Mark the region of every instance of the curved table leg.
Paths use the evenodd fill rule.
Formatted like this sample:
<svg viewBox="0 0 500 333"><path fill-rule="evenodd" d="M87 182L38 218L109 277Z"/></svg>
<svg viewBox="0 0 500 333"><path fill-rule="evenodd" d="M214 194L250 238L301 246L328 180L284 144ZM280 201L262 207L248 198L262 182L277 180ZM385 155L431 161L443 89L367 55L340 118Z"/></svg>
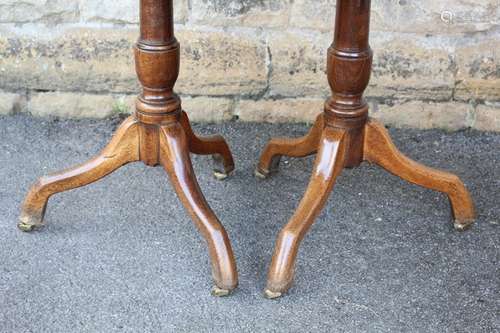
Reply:
<svg viewBox="0 0 500 333"><path fill-rule="evenodd" d="M216 286L212 289L215 296L225 296L237 287L238 281L236 265L233 253L227 233L210 207L202 193L193 171L188 148L188 139L181 125L174 123L161 127L160 140L160 162L168 174L175 189L180 199L208 244L212 265L212 271Z"/></svg>
<svg viewBox="0 0 500 333"><path fill-rule="evenodd" d="M285 227L281 231L277 241L268 276L267 287L265 291L266 298L275 298L279 297L288 290L292 282L294 274L294 267L300 243L315 220L321 211L329 195L338 176L342 170L344 165L345 150L344 139L344 131L326 127L320 140L318 155L316 159L312 176L305 194L292 218Z"/></svg>
<svg viewBox="0 0 500 333"><path fill-rule="evenodd" d="M421 186L427 188L445 193L448 195L451 204L454 220L454 225L457 230L463 230L472 225L475 219L475 215L474 206L470 195L463 183L456 175L427 167L412 160L402 154L393 143L387 131L384 126L371 119L365 128L364 160L368 161L376 164L407 181Z"/></svg>
<svg viewBox="0 0 500 333"><path fill-rule="evenodd" d="M189 143L189 149L191 153L199 155L212 155L214 162L214 175L217 179L222 180L228 177L235 167L233 158L229 147L225 139L220 135L216 135L204 137L200 137L195 135L191 127L187 114L183 110L180 121L188 139Z"/></svg>
<svg viewBox="0 0 500 333"><path fill-rule="evenodd" d="M31 188L24 202L18 226L23 231L31 231L39 228L43 226L43 220L48 200L54 194L87 185L96 181L104 177L127 163L134 162L139 160L139 149L138 126L137 122L132 115L121 125L108 145L98 156L83 164L61 172L40 178L36 184Z"/></svg>
<svg viewBox="0 0 500 333"><path fill-rule="evenodd" d="M273 139L268 143L263 152L255 172L256 176L263 179L268 177L269 175L278 170L280 160L282 156L299 157L303 157L311 155L317 152L319 143L324 126L324 117L322 113L317 118L309 133L303 137L294 139L284 138L277 138Z"/></svg>

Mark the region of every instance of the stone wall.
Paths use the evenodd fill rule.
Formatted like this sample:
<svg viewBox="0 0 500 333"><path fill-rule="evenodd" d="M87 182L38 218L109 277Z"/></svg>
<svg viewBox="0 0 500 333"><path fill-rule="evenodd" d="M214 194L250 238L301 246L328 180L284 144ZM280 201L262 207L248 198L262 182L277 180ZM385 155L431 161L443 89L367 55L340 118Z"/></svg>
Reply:
<svg viewBox="0 0 500 333"><path fill-rule="evenodd" d="M282 122L293 121L311 121L322 108L323 102L329 91L325 73L326 51L331 42L335 5L335 0L175 0L176 33L182 48L181 72L176 89L183 98L183 105L194 120L203 121L229 120ZM371 44L375 52L374 71L368 93L372 115L390 125L424 128L438 127L453 130L465 128L500 131L500 38L500 0L373 0ZM138 0L103 1L99 0L0 0L0 113L29 112L37 116L55 115L65 117L106 117L116 113L131 112L134 98L139 89L135 75L132 46L138 34Z"/></svg>

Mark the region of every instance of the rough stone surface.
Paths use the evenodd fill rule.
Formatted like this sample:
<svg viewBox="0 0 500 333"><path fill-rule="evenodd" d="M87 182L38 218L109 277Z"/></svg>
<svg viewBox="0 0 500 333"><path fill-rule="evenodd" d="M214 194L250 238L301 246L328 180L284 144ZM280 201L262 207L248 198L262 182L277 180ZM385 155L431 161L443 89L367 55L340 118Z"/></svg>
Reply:
<svg viewBox="0 0 500 333"><path fill-rule="evenodd" d="M324 110L324 99L296 98L290 98L292 99L268 100L261 100L257 101L249 100L243 100L238 102L235 112L241 121L259 122L279 123L290 122L305 122L309 123L313 122L317 115Z"/></svg>
<svg viewBox="0 0 500 333"><path fill-rule="evenodd" d="M96 0L86 0L84 5L81 6L81 12L80 10L81 19L87 22L112 23L115 24L139 24L139 7L140 1L136 0L121 0L120 2ZM176 23L182 23L187 19L188 11L188 0L174 0L174 18Z"/></svg>
<svg viewBox="0 0 500 333"><path fill-rule="evenodd" d="M81 16L83 20L88 22L113 23L119 24L130 23L139 23L139 5L140 1L130 0L120 0L119 5L113 1L90 0L86 0L85 6L82 6Z"/></svg>
<svg viewBox="0 0 500 333"><path fill-rule="evenodd" d="M418 39L406 35L388 36L383 33L375 33L372 39L372 46L375 51L372 77L367 92L368 96L405 99L448 100L452 98L455 81L454 72L454 64L448 51L438 48L424 38ZM289 33L276 33L271 36L269 42L273 63L270 84L270 94L280 96L327 96L330 92L326 77L326 51L331 42L330 34L314 35L300 35Z"/></svg>
<svg viewBox="0 0 500 333"><path fill-rule="evenodd" d="M96 95L73 93L40 93L32 96L27 106L29 112L35 116L41 117L52 116L56 116L64 118L106 118L113 114L114 110L115 100L111 95Z"/></svg>
<svg viewBox="0 0 500 333"><path fill-rule="evenodd" d="M285 27L288 23L291 0L259 0L255 1L249 0L192 0L191 5L192 11L191 18L194 23L199 24L217 26L225 26L238 25L252 27Z"/></svg>
<svg viewBox="0 0 500 333"><path fill-rule="evenodd" d="M402 0L398 1L377 1L373 2L372 22L375 30L386 31L394 31L427 34L443 34L485 31L497 27L500 23L499 17L500 9L500 3L496 0L446 0L442 1L426 0L417 1Z"/></svg>
<svg viewBox="0 0 500 333"><path fill-rule="evenodd" d="M182 47L180 76L177 82L176 89L180 93L188 95L210 95L214 96L233 95L251 96L260 94L266 89L268 68L266 63L267 57L267 50L264 41L253 39L249 36L228 34L220 32L202 32L183 30L177 34Z"/></svg>
<svg viewBox="0 0 500 333"><path fill-rule="evenodd" d="M9 36L8 31L2 31L0 35L0 86L12 90L22 89L52 91L105 92L123 93L138 91L138 83L135 75L132 49L133 41L137 36L136 31L111 29L76 29L66 31L62 34L54 37L45 39L26 36Z"/></svg>
<svg viewBox="0 0 500 333"><path fill-rule="evenodd" d="M387 97L403 99L434 100L442 101L451 99L455 82L454 73L455 66L448 51L436 45L436 40L429 40L425 37L418 38L404 34L400 34L393 36L388 36L384 33L373 33L372 44L374 51L373 73L367 93L368 96Z"/></svg>
<svg viewBox="0 0 500 333"><path fill-rule="evenodd" d="M298 257L296 278L289 295L271 302L263 297L266 276L276 237L298 204L311 174L313 158L283 159L278 174L264 181L252 177L257 158L271 136L302 136L310 126L285 124L277 125L229 122L214 126L194 126L196 133L205 134L219 133L228 138L237 167L232 177L221 183L213 178L210 156L193 156L194 169L205 196L227 230L237 259L240 283L234 294L226 298L215 298L210 295L212 284L207 247L172 188L163 168L148 168L142 163L129 164L104 179L89 186L52 196L47 209L45 229L32 234L21 233L16 227L20 206L29 186L40 176L88 160L104 147L119 123L116 119L106 121L35 119L24 115L0 118L0 327L2 332L107 332L239 332L244 333L267 332L385 332L497 332L499 327L498 304L500 277L498 270L500 211L498 201L500 165L500 135L475 131L446 132L391 129L391 134L399 148L413 158L430 166L449 170L459 175L472 193L479 217L471 230L460 233L453 230L448 201L444 195L409 184L372 165L364 164L359 168L343 171L323 211L304 240Z"/></svg>
<svg viewBox="0 0 500 333"><path fill-rule="evenodd" d="M32 23L40 23L53 25L63 23L69 23L78 21L79 17L79 0L26 0L22 1L14 0L2 0L0 3L0 23L13 23L17 24Z"/></svg>
<svg viewBox="0 0 500 333"><path fill-rule="evenodd" d="M295 0L294 4L291 11L290 26L297 28L301 28L317 30L325 32L332 31L335 23L335 16L336 0L318 0L314 1L306 0Z"/></svg>
<svg viewBox="0 0 500 333"><path fill-rule="evenodd" d="M8 38L3 33L0 37L0 87L14 90L19 89L75 91L123 93L132 93L140 91L134 68L132 48L138 33L134 30L125 32L113 29L105 30L101 29L83 30L78 29L70 31L54 39L40 40L29 38ZM266 47L262 42L216 32L200 32L181 30L176 34L182 45L182 60L180 74L176 88L177 92L195 95L255 95L265 90L267 82Z"/></svg>
<svg viewBox="0 0 500 333"><path fill-rule="evenodd" d="M24 103L24 99L21 95L12 93L8 93L0 91L0 115L10 115L16 113L22 109Z"/></svg>
<svg viewBox="0 0 500 333"><path fill-rule="evenodd" d="M481 105L477 107L476 112L473 128L484 131L495 131L500 132L500 105Z"/></svg>
<svg viewBox="0 0 500 333"><path fill-rule="evenodd" d="M500 101L500 56L499 58L500 42L498 37L475 42L471 45L470 41L466 46L458 47L457 52L457 65L458 69L457 76L457 85L455 95L456 99L467 100L475 99L478 100L489 100Z"/></svg>
<svg viewBox="0 0 500 333"><path fill-rule="evenodd" d="M270 77L270 83L269 92L271 96L293 96L297 97L312 96L326 96L330 91L326 75L326 61L327 49L331 43L331 37L326 35L310 34L302 35L289 32L278 32L272 34L268 41L272 59L272 69Z"/></svg>
<svg viewBox="0 0 500 333"><path fill-rule="evenodd" d="M471 126L470 122L475 108L469 104L456 102L452 103L433 103L413 101L414 102L399 103L394 106L373 104L371 116L382 121L384 123L391 126L424 129L429 129L438 127L449 130L457 130L466 128Z"/></svg>
<svg viewBox="0 0 500 333"><path fill-rule="evenodd" d="M372 1L372 18L371 27L376 31L428 34L447 34L486 31L496 28L500 25L499 15L500 11L500 4L495 0L453 0L437 1L431 0L411 1L404 0L400 1ZM331 31L335 21L335 0L319 0L315 1L297 0L292 7L290 23L294 27L312 29L323 31Z"/></svg>
<svg viewBox="0 0 500 333"><path fill-rule="evenodd" d="M234 103L231 99L223 98L195 97L195 98L185 97L181 99L183 108L187 113L191 121L196 122L205 122L214 123L231 120L233 116L233 111Z"/></svg>
<svg viewBox="0 0 500 333"><path fill-rule="evenodd" d="M217 121L231 119L237 102L260 101L253 109L261 111L242 114L241 119L268 121L288 121L310 121L311 113L301 110L304 100L326 98L330 93L325 73L327 49L332 40L336 0L173 0L176 35L181 44L181 71L175 90L185 98L196 99L196 105L206 100L209 105L194 110L211 109L211 103L219 98L229 100L230 107L211 116L194 115L198 120ZM384 105L403 105L411 101L418 105L425 103L443 103L442 110L449 104L499 105L500 99L500 63L498 54L500 34L500 3L496 0L418 0L372 1L371 28L371 44L374 51L373 73L366 95ZM139 92L140 87L135 74L132 48L138 35L139 1L28 0L24 1L0 0L0 91L30 96L42 92L57 92L96 95L125 96L123 104L113 107L128 113L134 108L130 98ZM433 126L447 128L450 124L461 129L462 118L453 121L444 116L434 117ZM273 100L282 100L298 108L272 116ZM403 112L394 112L390 123L404 125L419 124ZM466 126L473 126L476 115L474 110ZM262 110L263 105L270 106L270 110Z"/></svg>

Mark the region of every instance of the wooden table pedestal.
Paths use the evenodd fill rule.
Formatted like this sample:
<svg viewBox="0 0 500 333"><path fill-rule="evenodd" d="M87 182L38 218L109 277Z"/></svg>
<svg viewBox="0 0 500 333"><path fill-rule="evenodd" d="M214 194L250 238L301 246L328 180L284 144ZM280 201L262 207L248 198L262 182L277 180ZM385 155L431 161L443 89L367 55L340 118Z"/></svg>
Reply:
<svg viewBox="0 0 500 333"><path fill-rule="evenodd" d="M295 262L300 243L319 214L332 190L336 179L343 169L355 167L366 161L379 165L388 171L412 183L447 194L451 204L455 229L464 230L472 224L475 218L473 203L469 194L464 185L457 176L421 165L404 156L393 144L384 126L373 120L368 118L368 106L362 96L369 82L372 64L372 53L369 44L370 0L338 0L335 32L333 44L328 50L327 73L333 96L326 102L324 111L317 119L312 129L305 137L297 139L272 139L264 150L256 171L257 176L264 178L277 170L281 156L302 157L317 153L311 180L305 194L292 218L279 234L269 272L265 295L270 298L277 298L289 289L293 279ZM353 202L353 209L357 208Z"/></svg>
<svg viewBox="0 0 500 333"><path fill-rule="evenodd" d="M213 294L217 296L227 295L238 285L238 279L234 255L226 232L206 201L200 189L193 170L189 154L213 155L216 163L215 174L218 179L226 178L234 168L234 162L228 145L221 136L201 138L194 135L186 114L182 111L180 98L172 91L179 73L180 49L174 33L172 0L141 0L141 36L135 47L136 68L139 79L143 87L143 92L137 99L135 114L124 121L109 144L98 156L84 164L60 173L41 178L30 190L25 200L20 218L19 228L24 231L32 231L42 226L48 199L54 194L90 184L109 174L127 163L140 161L149 166L162 166L169 176L174 188L185 207L208 243L215 283Z"/></svg>
<svg viewBox="0 0 500 333"><path fill-rule="evenodd" d="M136 112L121 125L108 145L98 156L86 163L60 173L41 178L31 189L25 200L20 218L19 228L24 231L32 231L42 226L48 199L54 194L90 184L104 177L127 163L140 161L149 166L162 166L169 176L175 190L192 218L207 241L215 280L214 295L221 296L227 295L237 286L238 280L234 256L227 234L203 196L193 171L189 153L215 156L216 165L215 175L222 180L234 169L233 157L225 140L219 136L203 138L194 135L186 115L182 110L180 98L172 91L179 73L179 45L174 36L172 0L141 0L141 36L135 48L136 68L143 90L137 101ZM410 182L447 194L450 200L456 229L463 230L473 223L475 216L472 200L464 185L457 176L423 166L409 159L396 149L384 127L368 117L368 105L362 97L371 75L372 55L369 43L370 0L338 0L335 39L328 53L328 77L333 96L325 103L325 108L308 135L298 139L273 139L265 148L256 171L257 175L264 178L277 170L281 156L302 157L317 153L310 184L293 217L280 233L272 260L265 294L270 298L278 297L288 290L293 280L295 262L300 242L320 212L342 169L355 167L366 161L376 164Z"/></svg>

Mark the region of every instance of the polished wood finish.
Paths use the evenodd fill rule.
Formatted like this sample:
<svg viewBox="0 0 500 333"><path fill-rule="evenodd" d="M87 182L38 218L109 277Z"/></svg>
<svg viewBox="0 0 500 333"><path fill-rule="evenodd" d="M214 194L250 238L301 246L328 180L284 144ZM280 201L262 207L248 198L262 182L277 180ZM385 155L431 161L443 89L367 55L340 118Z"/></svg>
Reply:
<svg viewBox="0 0 500 333"><path fill-rule="evenodd" d="M454 227L458 230L463 230L470 226L474 221L475 217L475 211L471 196L458 176L422 165L410 159L402 154L396 147L390 138L388 133L384 126L379 123L374 121L369 121L365 128L364 160L376 164L407 181L421 186L447 194L451 205L454 223Z"/></svg>
<svg viewBox="0 0 500 333"><path fill-rule="evenodd" d="M288 290L293 281L295 261L301 241L319 214L332 190L335 180L343 169L355 167L366 161L376 164L390 172L412 183L447 194L451 203L455 229L464 230L474 222L475 215L473 201L461 180L455 175L426 167L406 157L395 147L384 126L368 118L368 106L363 96L370 79L373 55L369 43L370 0L338 0L334 41L328 51L327 74L332 93L331 97L326 101L324 111L317 119L310 133L300 139L273 139L264 150L256 170L257 177L265 178L277 170L281 156L303 157L318 152L313 169L313 173L305 194L292 218L279 234L270 266L265 294L269 298L279 297Z"/></svg>
<svg viewBox="0 0 500 333"><path fill-rule="evenodd" d="M331 191L338 176L341 172L344 166L346 154L345 145L347 141L345 139L346 132L344 130L331 127L326 127L323 132L318 146L319 150L313 169L313 173L306 191L297 209L288 224L281 231L276 246L275 255L273 256L270 268L266 295L271 298L277 297L284 290L288 289L292 281L295 262L300 243L315 220L320 213Z"/></svg>
<svg viewBox="0 0 500 333"><path fill-rule="evenodd" d="M25 200L20 217L19 228L24 231L31 231L43 226L44 215L49 198L54 194L90 184L104 177L127 163L140 161L149 166L161 166L165 169L178 196L208 244L215 284L213 294L217 296L226 296L238 285L238 279L235 259L227 233L203 196L194 173L189 153L214 156L215 165L214 174L219 179L226 178L234 168L234 162L228 145L221 136L199 137L194 134L186 114L182 111L180 98L174 93L173 89L179 73L180 47L174 35L172 0L141 0L141 35L135 47L136 70L144 90L137 99L135 114L127 119L117 131L108 146L95 158L86 163L66 171L42 178L31 188Z"/></svg>
<svg viewBox="0 0 500 333"><path fill-rule="evenodd" d="M319 144L324 126L324 118L322 114L318 116L314 125L306 136L297 139L281 138L277 138L273 139L269 142L261 156L260 162L256 170L256 176L265 179L269 174L277 171L279 166L280 160L282 156L299 157L305 157L316 153L319 147Z"/></svg>

